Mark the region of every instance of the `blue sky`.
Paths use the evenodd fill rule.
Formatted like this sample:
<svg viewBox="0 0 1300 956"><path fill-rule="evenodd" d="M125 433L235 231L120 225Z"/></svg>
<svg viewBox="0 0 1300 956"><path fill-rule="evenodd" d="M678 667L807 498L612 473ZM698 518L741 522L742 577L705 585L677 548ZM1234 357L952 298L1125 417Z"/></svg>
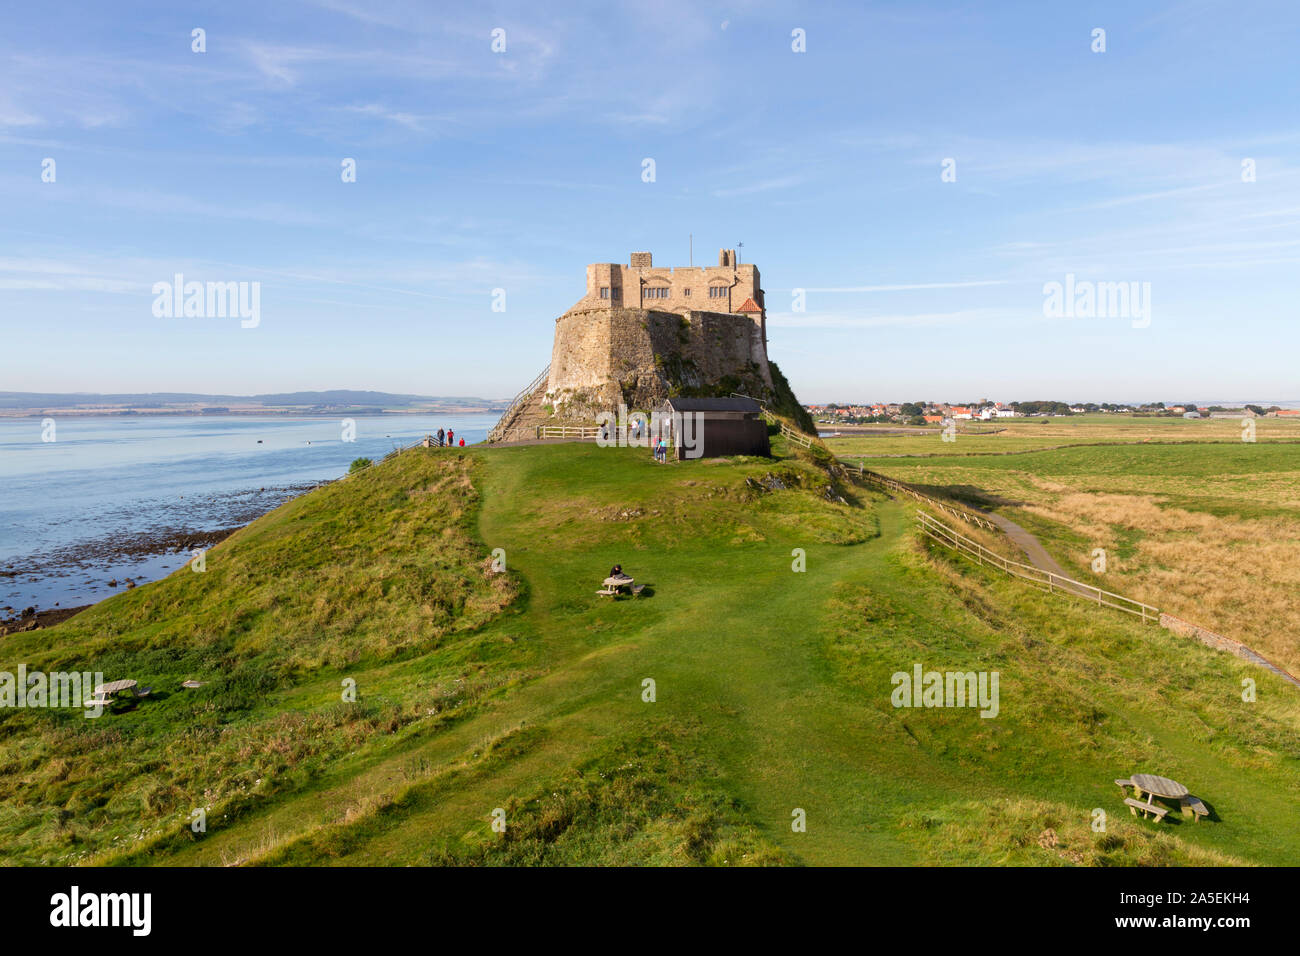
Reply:
<svg viewBox="0 0 1300 956"><path fill-rule="evenodd" d="M230 3L25 4L9 10L0 40L0 390L185 390L236 393L325 388L508 396L548 362L554 319L583 294L585 265L649 249L659 264L686 264L691 233L698 265L743 242L742 259L760 266L769 312L769 349L803 399L1300 400L1300 109L1300 3L1278 2L909 2L850 4L712 3L438 4L351 0ZM234 319L154 317L152 286L178 273L188 280L261 282L261 324L246 330ZM1084 281L1150 283L1150 326L1119 318L1046 318L1043 286L1071 274ZM357 159L357 182L341 182L342 159ZM206 30L206 53L191 52L193 28ZM806 31L806 53L792 51L792 30ZM1094 28L1106 30L1106 52L1092 52ZM495 288L506 289L506 312L491 310ZM56 181L42 182L43 159L55 159ZM655 159L655 182L642 181L643 159ZM1255 161L1255 182L1242 182L1242 160ZM956 181L941 181L946 158L955 159ZM505 30L505 52L490 49L496 28ZM795 311L792 289L806 289L805 311Z"/></svg>

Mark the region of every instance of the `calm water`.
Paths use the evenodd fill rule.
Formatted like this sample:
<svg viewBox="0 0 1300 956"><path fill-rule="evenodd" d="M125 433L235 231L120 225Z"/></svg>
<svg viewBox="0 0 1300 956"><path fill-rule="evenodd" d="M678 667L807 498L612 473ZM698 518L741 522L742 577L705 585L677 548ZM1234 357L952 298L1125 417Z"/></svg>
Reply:
<svg viewBox="0 0 1300 956"><path fill-rule="evenodd" d="M494 414L356 416L354 442L343 442L341 419L231 416L135 416L123 418L56 418L54 442L43 441L41 418L0 419L0 619L9 613L4 608L71 606L96 601L123 588L127 576L140 583L163 576L188 561L187 536L240 526L318 483L341 477L358 456L376 459L443 426L470 444L482 440L498 417Z"/></svg>

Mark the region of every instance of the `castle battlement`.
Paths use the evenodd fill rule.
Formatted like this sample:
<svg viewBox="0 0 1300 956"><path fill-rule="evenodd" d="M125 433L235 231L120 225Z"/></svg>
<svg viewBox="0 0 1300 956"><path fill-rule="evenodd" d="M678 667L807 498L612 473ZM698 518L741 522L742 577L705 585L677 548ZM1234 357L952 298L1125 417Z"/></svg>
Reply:
<svg viewBox="0 0 1300 956"><path fill-rule="evenodd" d="M655 267L650 252L630 253L629 264L597 263L587 265L587 293L571 308L569 312L608 308L634 308L683 313L704 311L745 315L758 325L762 341L766 342L764 296L757 267L751 264L737 265L735 249L719 251L719 264L715 267L694 266Z"/></svg>

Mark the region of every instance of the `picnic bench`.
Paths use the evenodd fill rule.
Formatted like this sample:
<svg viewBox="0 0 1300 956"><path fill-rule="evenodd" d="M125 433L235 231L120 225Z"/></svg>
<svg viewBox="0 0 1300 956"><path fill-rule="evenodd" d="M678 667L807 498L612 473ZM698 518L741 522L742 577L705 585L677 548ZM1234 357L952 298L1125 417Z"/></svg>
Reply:
<svg viewBox="0 0 1300 956"><path fill-rule="evenodd" d="M110 707L116 711L134 707L136 701L149 697L154 689L150 687L139 688L135 679L121 679L100 684L94 687L91 698L84 703L86 707L99 706Z"/></svg>
<svg viewBox="0 0 1300 956"><path fill-rule="evenodd" d="M597 592L598 595L613 596L621 593L622 587L631 587L634 580L631 576L614 576L608 577L604 580L602 589Z"/></svg>
<svg viewBox="0 0 1300 956"><path fill-rule="evenodd" d="M609 577L604 580L602 588L596 592L598 596L618 596L624 587L628 588L633 596L639 595L646 585L634 585L634 579L627 575L620 577Z"/></svg>
<svg viewBox="0 0 1300 956"><path fill-rule="evenodd" d="M97 696L113 696L134 689L137 685L137 681L130 679L123 679L97 685L94 689L93 693Z"/></svg>
<svg viewBox="0 0 1300 956"><path fill-rule="evenodd" d="M1145 803L1131 797L1126 797L1124 803L1129 806L1131 815L1137 816L1140 812L1144 815L1149 813L1158 821L1162 820L1168 812L1167 808L1149 803Z"/></svg>
<svg viewBox="0 0 1300 956"><path fill-rule="evenodd" d="M1153 796L1159 796L1166 799L1179 800L1189 795L1188 788L1175 781L1161 776L1149 774L1135 774L1130 777L1136 792L1135 796L1140 797L1146 792L1148 805Z"/></svg>
<svg viewBox="0 0 1300 956"><path fill-rule="evenodd" d="M1181 799L1182 816L1186 817L1191 816L1194 822L1198 822L1201 817L1208 817L1209 811L1205 804L1199 798L1189 794Z"/></svg>
<svg viewBox="0 0 1300 956"><path fill-rule="evenodd" d="M1163 820L1168 812L1167 808L1152 804L1155 797L1178 802L1184 818L1191 817L1195 823L1202 817L1209 817L1209 809L1200 798L1190 794L1187 788L1178 782L1162 776L1147 774L1135 774L1126 779L1115 779L1115 783L1127 794L1127 788L1131 786L1135 792L1133 797L1126 796L1124 801L1135 816L1140 812L1144 815L1149 813L1157 820ZM1145 792L1147 801L1140 800Z"/></svg>

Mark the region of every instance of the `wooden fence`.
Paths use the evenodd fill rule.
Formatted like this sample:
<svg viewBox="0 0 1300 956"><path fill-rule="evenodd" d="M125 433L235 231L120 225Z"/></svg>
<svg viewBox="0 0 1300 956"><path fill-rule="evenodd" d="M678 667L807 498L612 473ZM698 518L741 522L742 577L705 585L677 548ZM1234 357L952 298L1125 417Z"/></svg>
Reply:
<svg viewBox="0 0 1300 956"><path fill-rule="evenodd" d="M776 424L779 428L780 434L788 440L806 449L811 448L813 441L811 437L790 427L782 420L763 408L762 413L765 420L771 424Z"/></svg>
<svg viewBox="0 0 1300 956"><path fill-rule="evenodd" d="M987 518L939 499L926 495L903 483L884 475L865 469L859 464L858 473L859 477L883 487L906 494L954 517L989 531L998 530L995 524Z"/></svg>
<svg viewBox="0 0 1300 956"><path fill-rule="evenodd" d="M1058 591L1085 599L1093 603L1125 612L1141 618L1144 623L1161 623L1161 613L1157 608L1101 589L1094 586L1025 564L1009 560L961 534L925 511L917 511L923 533L944 546L976 560L982 565L988 565L1046 588L1050 592Z"/></svg>
<svg viewBox="0 0 1300 956"><path fill-rule="evenodd" d="M599 428L595 426L566 426L544 425L537 427L536 434L539 439L562 439L566 438L587 439L598 438Z"/></svg>

